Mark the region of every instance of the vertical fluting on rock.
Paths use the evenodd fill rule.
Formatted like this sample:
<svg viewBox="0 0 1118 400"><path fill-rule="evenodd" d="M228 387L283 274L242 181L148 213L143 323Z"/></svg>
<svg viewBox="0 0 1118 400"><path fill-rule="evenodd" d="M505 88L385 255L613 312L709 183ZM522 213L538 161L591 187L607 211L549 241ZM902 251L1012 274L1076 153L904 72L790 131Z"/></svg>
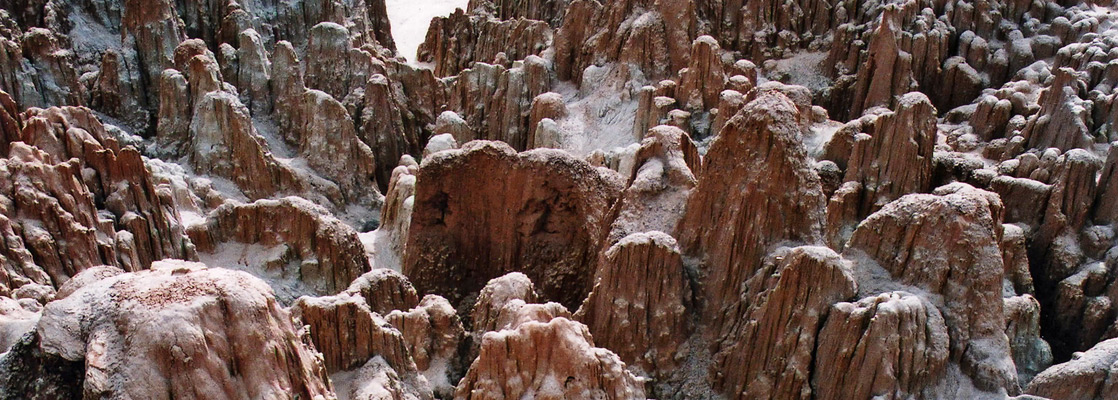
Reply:
<svg viewBox="0 0 1118 400"><path fill-rule="evenodd" d="M572 305L578 305L588 293L601 244L609 225L608 212L620 193L622 183L616 173L595 168L560 151L538 149L518 154L505 144L498 142L474 141L459 149L435 153L419 167L414 206L403 270L421 293L434 293L446 296L453 304L482 288L487 280L514 271L524 272L537 284L544 298ZM502 180L490 179L493 173L503 174Z"/></svg>
<svg viewBox="0 0 1118 400"><path fill-rule="evenodd" d="M704 320L717 323L724 308L738 302L739 286L760 267L769 246L782 242L818 243L821 239L824 213L824 200L818 176L812 169L802 143L803 129L799 122L799 112L790 99L776 91L767 91L748 104L725 125L712 145L704 161L698 184L688 201L685 212L677 230L683 254L700 257L705 277L702 282L706 299Z"/></svg>
<svg viewBox="0 0 1118 400"><path fill-rule="evenodd" d="M964 183L937 188L937 194L910 194L890 203L861 223L851 236L846 253L854 258L866 257L859 263L875 263L898 282L915 286L942 297L941 311L951 340L950 361L958 363L963 371L981 390L996 390L1003 387L1012 394L1019 390L1008 341L1005 334L1002 295L1004 268L1000 249L1003 207L997 194L976 189ZM870 264L858 268L873 268Z"/></svg>
<svg viewBox="0 0 1118 400"><path fill-rule="evenodd" d="M481 352L457 387L455 397L463 399L517 399L527 397L556 398L591 397L618 399L644 399L643 383L629 372L614 353L594 346L592 338L585 325L562 317L543 322L529 321L508 330L486 333L482 339ZM517 365L536 365L538 368L516 368Z"/></svg>
<svg viewBox="0 0 1118 400"><path fill-rule="evenodd" d="M621 359L629 365L639 367L650 375L667 374L679 366L678 355L679 346L688 336L691 329L690 313L694 308L690 278L685 271L675 240L664 232L634 233L622 239L606 251L590 294L574 317L587 324L598 345L616 352Z"/></svg>

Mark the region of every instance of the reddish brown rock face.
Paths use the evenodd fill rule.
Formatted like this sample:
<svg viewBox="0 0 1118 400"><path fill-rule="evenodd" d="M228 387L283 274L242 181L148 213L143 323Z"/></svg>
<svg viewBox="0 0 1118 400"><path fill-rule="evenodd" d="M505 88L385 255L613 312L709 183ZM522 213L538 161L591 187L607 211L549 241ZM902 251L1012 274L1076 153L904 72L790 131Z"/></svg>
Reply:
<svg viewBox="0 0 1118 400"><path fill-rule="evenodd" d="M405 344L403 335L381 316L371 311L365 303L363 298L349 294L342 294L337 296L315 297L302 297L292 305L292 313L301 323L310 327L309 335L315 346L323 355L327 371L332 372L355 369L364 365L366 361L375 356L383 357L394 370L413 373L417 370Z"/></svg>
<svg viewBox="0 0 1118 400"><path fill-rule="evenodd" d="M694 307L690 280L684 268L675 240L666 234L655 232L630 234L606 251L591 293L576 314L576 318L587 324L598 345L616 352L627 365L637 366L650 375L667 374L678 367L677 357L680 344L689 335L691 328L690 314Z"/></svg>
<svg viewBox="0 0 1118 400"><path fill-rule="evenodd" d="M422 293L439 293L455 303L480 290L487 280L514 271L523 272L536 283L543 298L571 305L579 304L589 291L602 239L608 226L608 211L620 192L620 177L610 172L597 169L564 153L551 150L535 150L518 154L506 145L495 142L475 141L464 145L462 149L437 153L421 165L417 177L417 188L407 248L425 249L421 252L408 252L404 264L404 272ZM493 180L494 175L501 175L501 180Z"/></svg>
<svg viewBox="0 0 1118 400"><path fill-rule="evenodd" d="M924 392L943 377L947 363L949 339L943 317L935 307L917 296L902 292L890 292L863 299L855 303L836 302L829 311L827 321L818 334L818 345L814 359L813 394L819 398L829 398L833 396L849 396L853 398L872 398L879 396L898 398L935 394Z"/></svg>
<svg viewBox="0 0 1118 400"><path fill-rule="evenodd" d="M132 235L129 245L138 257L121 263L143 268L158 260L167 258L188 259L193 257L193 247L184 235L179 216L172 200L157 190L154 179L135 148L119 146L117 139L108 134L100 121L89 109L72 107L33 109L24 114L24 128L20 140L51 154L51 162L60 162L74 158L82 160L83 167L94 171L81 173L83 182L93 195L95 202L112 213L115 229L128 231Z"/></svg>
<svg viewBox="0 0 1118 400"><path fill-rule="evenodd" d="M424 43L419 46L417 60L433 63L435 76L453 76L468 68L474 62L505 64L509 61L521 60L530 55L538 55L550 45L551 30L545 22L526 19L516 19L501 21L473 15L468 16L461 12L456 12L447 17L438 17L433 21Z"/></svg>
<svg viewBox="0 0 1118 400"><path fill-rule="evenodd" d="M6 260L1 286L5 292L29 283L58 286L83 269L97 265L115 265L132 271L145 268L158 258L194 258L194 248L185 235L172 200L157 191L150 173L136 150L130 146L122 148L89 109L74 107L33 109L8 121L8 157L5 161L6 204L1 218L7 247L1 252Z"/></svg>
<svg viewBox="0 0 1118 400"><path fill-rule="evenodd" d="M742 284L741 303L735 308L727 310L731 320L723 325L718 341L712 378L716 389L736 398L811 398L811 383L807 378L812 367L815 348L825 345L816 333L822 329L823 317L831 304L851 299L856 291L856 284L849 268L836 253L827 248L804 246L774 253L756 273ZM729 373L737 368L739 372Z"/></svg>
<svg viewBox="0 0 1118 400"><path fill-rule="evenodd" d="M803 130L798 121L799 113L792 101L778 92L767 92L743 108L722 130L706 156L698 185L692 193L677 231L683 254L699 257L703 263L706 321L720 320L724 308L736 303L740 285L760 267L769 246L784 241L815 243L820 242L824 211L824 201L818 175L812 170L802 143Z"/></svg>
<svg viewBox="0 0 1118 400"><path fill-rule="evenodd" d="M401 274L391 269L378 268L370 271L355 279L346 292L362 296L371 310L382 315L386 315L393 310L409 310L419 305L419 299L413 285Z"/></svg>

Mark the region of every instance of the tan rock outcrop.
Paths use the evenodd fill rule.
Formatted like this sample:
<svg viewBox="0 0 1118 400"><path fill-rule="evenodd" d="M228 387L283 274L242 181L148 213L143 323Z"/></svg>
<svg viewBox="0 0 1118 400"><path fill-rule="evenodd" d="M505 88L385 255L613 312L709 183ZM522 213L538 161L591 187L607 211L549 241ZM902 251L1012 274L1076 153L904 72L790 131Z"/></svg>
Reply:
<svg viewBox="0 0 1118 400"><path fill-rule="evenodd" d="M188 232L203 260L218 260L224 255L240 255L239 249L249 246L262 253L246 259L252 252L247 248L236 263L282 282L294 281L305 287L306 291L295 289L295 293L286 293L277 288L281 298L288 301L300 294L327 295L343 291L356 279L370 269L362 244L355 231L320 206L298 197L289 197L278 200L261 200L248 204L226 204L211 212L204 223L189 227Z"/></svg>
<svg viewBox="0 0 1118 400"><path fill-rule="evenodd" d="M54 107L46 109L32 109L23 114L24 127L20 140L50 154L49 163L60 163L73 158L81 160L83 182L93 196L94 202L110 212L112 216L114 230L130 235L129 243L120 243L131 248L128 252L134 252L138 259L121 260L122 265L145 268L154 261L167 258L189 259L195 256L193 246L186 238L173 200L155 187L154 180L137 150L132 147L121 147L89 109L76 107Z"/></svg>
<svg viewBox="0 0 1118 400"><path fill-rule="evenodd" d="M989 189L999 194L1005 205L1006 211L1005 222L1010 223L1025 223L1035 227L1041 223L1051 190L1051 186L1038 181L1026 178L1017 178L1010 176L1002 175L996 177L991 180Z"/></svg>
<svg viewBox="0 0 1118 400"><path fill-rule="evenodd" d="M311 53L313 62L308 62L306 81L309 86L316 83L323 91L308 89L299 73L300 63L289 44L280 42L275 51L272 76L273 91L281 92L275 106L275 114L282 136L287 143L295 148L299 156L307 161L307 165L322 177L333 183L341 193L341 198L331 198L335 203L373 205L380 201L375 179L377 164L373 151L360 138L348 110L336 99L342 99L352 90L363 87L368 77L358 74L359 78L351 78L352 72L344 77L361 83L338 79L328 56ZM332 49L348 59L351 49L347 38L343 36L340 48ZM311 33L335 30L346 30L335 24L319 24Z"/></svg>
<svg viewBox="0 0 1118 400"><path fill-rule="evenodd" d="M571 81L581 85L584 70L590 66L612 61L630 65L640 70L643 75L653 80L668 78L687 65L692 38L697 36L698 22L695 18L695 4L687 2L637 0L602 3L585 0L575 0L569 4L563 24L554 35L555 67L559 79Z"/></svg>
<svg viewBox="0 0 1118 400"><path fill-rule="evenodd" d="M0 90L0 154L8 154L9 142L19 141L22 133L22 119L20 115L19 109L9 93Z"/></svg>
<svg viewBox="0 0 1118 400"><path fill-rule="evenodd" d="M561 22L569 4L570 0L533 0L526 2L521 2L506 0L471 0L468 4L467 11L471 13L480 13L490 15L502 20L521 18L544 21L553 26L558 26Z"/></svg>
<svg viewBox="0 0 1118 400"><path fill-rule="evenodd" d="M629 234L654 231L674 232L682 215L688 199L697 183L694 173L701 170L701 159L696 148L689 135L677 128L663 125L650 129L633 159L634 168L627 187L615 207L616 212L608 239L611 245Z"/></svg>
<svg viewBox="0 0 1118 400"><path fill-rule="evenodd" d="M937 189L936 194L910 194L890 203L863 221L853 233L847 246L846 257L859 260L856 268L868 271L878 267L899 283L916 287L942 297L941 311L951 340L950 361L957 363L979 389L989 391L1005 388L1010 394L1019 391L1008 342L1004 331L1005 317L1002 299L1004 270L1000 241L1003 210L1001 201L996 194L976 189L965 184L954 184Z"/></svg>
<svg viewBox="0 0 1118 400"><path fill-rule="evenodd" d="M1118 387L1113 376L1113 372L1118 361L1118 339L1110 339L1096 345L1075 359L1052 367L1039 374L1029 385L1025 392L1055 400L1072 399L1098 400L1111 398L1118 394Z"/></svg>
<svg viewBox="0 0 1118 400"><path fill-rule="evenodd" d="M326 370L332 373L340 371L353 370L365 365L368 360L378 356L382 358L398 373L414 375L417 371L415 363L411 357L403 334L380 315L370 310L362 297L344 293L339 295L319 297L301 297L291 307L292 316L309 327L309 339L314 343L314 347L322 353Z"/></svg>
<svg viewBox="0 0 1118 400"><path fill-rule="evenodd" d="M462 139L470 138L476 136L472 129L464 119L454 111L445 111L440 113L435 123L434 133L439 134L449 134L454 138L456 142L463 143L468 140L463 141ZM533 102L533 115L536 115L535 111L536 99ZM536 97L538 99L542 96L547 96L547 93Z"/></svg>
<svg viewBox="0 0 1118 400"><path fill-rule="evenodd" d="M539 55L551 44L551 30L547 23L523 18L504 20L493 19L481 15L464 13L459 10L446 17L437 17L432 20L425 40L419 47L416 59L421 62L432 63L435 75L440 77L456 75L468 68L475 62L498 64L499 54L507 61L523 60L530 55Z"/></svg>
<svg viewBox="0 0 1118 400"><path fill-rule="evenodd" d="M369 307L372 311L382 315L386 315L393 310L409 310L419 305L419 298L412 284L400 273L390 269L376 268L356 278L346 291L348 293L362 296Z"/></svg>
<svg viewBox="0 0 1118 400"><path fill-rule="evenodd" d="M861 66L856 69L857 73L852 90L851 108L849 114L837 113L838 118L860 115L863 111L876 106L888 105L893 95L912 91L914 82L912 77L913 61L912 54L900 50L898 42L899 20L897 8L886 8L880 23L874 31L868 46L866 58ZM847 54L838 53L846 50L841 46L836 46L831 48L831 57L846 57Z"/></svg>
<svg viewBox="0 0 1118 400"><path fill-rule="evenodd" d="M696 39L692 44L688 66L679 72L679 86L676 91L676 101L690 110L704 110L718 106L721 92L725 89L728 78L722 58L722 51L714 37L704 35Z"/></svg>
<svg viewBox="0 0 1118 400"><path fill-rule="evenodd" d="M523 272L535 282L544 298L572 305L580 303L589 291L601 244L609 225L609 210L621 191L621 178L610 171L598 169L561 151L538 149L518 154L507 145L498 142L477 141L466 144L460 149L436 153L423 163L418 171L414 206L403 271L421 293L437 293L454 303L480 290L489 279L515 271ZM491 179L491 173L500 173L504 177L497 182Z"/></svg>
<svg viewBox="0 0 1118 400"><path fill-rule="evenodd" d="M936 111L927 97L918 91L897 97L892 111L879 108L872 109L860 118L841 127L824 149L824 157L845 168L843 181L858 184L849 185L828 203L828 239L832 246L841 249L853 227L872 212L905 194L926 192L931 189L933 170L933 155L936 136Z"/></svg>
<svg viewBox="0 0 1118 400"><path fill-rule="evenodd" d="M457 112L476 133L476 137L455 138L460 144L475 139L503 141L519 151L527 150L529 143L529 119L534 99L551 89L550 66L543 58L528 55L522 62L513 63L512 68L476 62L472 68L463 71L457 76L443 79L442 83L446 88L446 108Z"/></svg>
<svg viewBox="0 0 1118 400"><path fill-rule="evenodd" d="M824 316L834 303L851 299L858 290L851 270L834 251L823 247L802 246L773 253L757 271L742 284L741 301L737 307L729 309L730 322L723 324L714 355L712 378L715 388L733 398L811 398L812 389L810 380L816 348L827 345L818 334L824 323Z"/></svg>
<svg viewBox="0 0 1118 400"><path fill-rule="evenodd" d="M374 357L358 370L336 373L331 376L331 380L339 397L354 400L423 400L433 398L433 394L420 383L418 387L416 382L412 382L395 370L382 357Z"/></svg>
<svg viewBox="0 0 1118 400"><path fill-rule="evenodd" d="M679 347L691 332L691 315L695 310L690 279L685 271L675 240L665 233L655 231L646 233L635 233L622 239L605 252L591 292L574 317L587 324L598 345L616 352L621 360L652 375L666 374L679 366Z"/></svg>
<svg viewBox="0 0 1118 400"><path fill-rule="evenodd" d="M19 300L9 297L0 296L0 351L6 352L26 334L34 329L39 319L42 305L32 299L25 299Z"/></svg>
<svg viewBox="0 0 1118 400"><path fill-rule="evenodd" d="M922 397L936 394L925 392L944 376L947 362L950 342L943 317L934 305L918 296L903 292L888 292L853 302L840 302L833 305L828 312L826 321L817 336L818 346L815 353L812 393L817 398L832 398L836 396L853 399Z"/></svg>
<svg viewBox="0 0 1118 400"><path fill-rule="evenodd" d="M6 260L0 281L4 293L30 283L61 285L72 276L87 268L99 265L120 265L117 236L111 220L102 219L97 210L93 195L81 181L81 163L77 159L57 164L51 163L52 155L18 142L11 145L9 158L0 159L0 189L4 202L0 216L0 229L6 245L3 255ZM140 265L128 263L123 265L131 270L140 269ZM137 260L133 253L129 253L124 260Z"/></svg>
<svg viewBox="0 0 1118 400"><path fill-rule="evenodd" d="M400 270L403 262L414 203L416 176L418 165L412 157L406 155L401 157L400 164L393 171L392 177L389 182L384 203L381 209L380 225L373 233L374 237L373 250L373 263L375 268L388 268Z"/></svg>
<svg viewBox="0 0 1118 400"><path fill-rule="evenodd" d="M406 311L397 310L387 314L386 319L401 332L411 355L419 371L424 375L436 394L446 397L452 396L455 389L454 384L462 375L463 366L459 365L457 357L460 343L465 339L465 331L452 305L445 299L436 295L426 295L417 307Z"/></svg>
<svg viewBox="0 0 1118 400"><path fill-rule="evenodd" d="M312 347L304 345L287 312L275 302L267 285L246 273L207 268L201 264L163 260L154 264L151 270L122 274L89 283L62 300L50 303L36 329L38 340L38 358L51 357L84 364L79 392L85 396L139 398L163 398L172 396L207 397L316 398L334 399L325 370ZM131 333L126 347L122 331ZM187 365L186 360L205 360ZM173 329L174 335L160 334Z"/></svg>
<svg viewBox="0 0 1118 400"><path fill-rule="evenodd" d="M1090 118L1091 102L1081 99L1079 93L1085 89L1076 71L1069 68L1059 68L1054 71L1054 79L1049 88L1042 92L1039 100L1040 110L1029 121L1022 133L1027 140L1028 147L1040 149L1055 147L1065 151L1076 148L1090 149L1094 143L1088 124Z"/></svg>
<svg viewBox="0 0 1118 400"><path fill-rule="evenodd" d="M247 108L232 94L221 91L213 91L204 95L195 106L189 132L191 143L189 153L191 162L198 170L229 179L250 198L267 198L282 192L299 192L302 187L292 169L281 164L268 149L264 139L256 131Z"/></svg>
<svg viewBox="0 0 1118 400"><path fill-rule="evenodd" d="M506 321L512 319L501 314L509 310L504 307L514 300L520 300L526 303L535 303L538 298L533 282L525 275L519 272L512 272L489 280L479 293L477 300L474 304L470 315L474 334L479 337L486 332L501 330L501 321Z"/></svg>
<svg viewBox="0 0 1118 400"><path fill-rule="evenodd" d="M912 92L897 98L893 112L879 114L872 127L869 138L855 137L850 158L846 170L845 181L858 181L863 189L860 219L905 194L924 192L930 189L932 170L932 155L936 137L936 110L926 96L918 92Z"/></svg>
<svg viewBox="0 0 1118 400"><path fill-rule="evenodd" d="M553 92L548 92L539 95L534 98L530 109L530 113L528 121L529 130L527 142L528 148L555 147L556 138L548 134L549 132L540 132L541 123L545 125L552 124L556 121L566 117L570 114L561 94ZM552 120L550 123L542 122L546 119Z"/></svg>
<svg viewBox="0 0 1118 400"><path fill-rule="evenodd" d="M657 95L657 91L655 87L651 86L646 86L641 88L637 95L637 107L634 124L633 135L636 140L642 140L650 128L663 124L669 124L668 115L678 107L677 101L671 97Z"/></svg>
<svg viewBox="0 0 1118 400"><path fill-rule="evenodd" d="M546 322L524 322L514 329L487 333L482 340L481 352L457 388L455 397L461 399L518 399L526 397L554 399L580 397L623 399L644 399L643 383L625 369L625 365L614 353L594 346L592 338L584 325L565 318L556 318ZM535 365L537 368L517 368L516 365Z"/></svg>
<svg viewBox="0 0 1118 400"><path fill-rule="evenodd" d="M231 180L247 198L257 199L289 194L297 194L339 209L351 205L374 207L382 200L372 181L375 164L371 150L359 140L345 107L323 92L305 89L291 45L281 41L272 58L271 89L275 96L276 133L272 124L264 124L259 132L248 107L241 103L234 88L225 82L212 53L199 40L187 40L175 51L176 70L168 70L163 74L158 133L158 155L170 157L187 156L195 170Z"/></svg>
<svg viewBox="0 0 1118 400"><path fill-rule="evenodd" d="M350 96L360 96L355 91L362 89L372 76L385 73L385 66L375 48L360 45L360 38L354 36L347 27L331 22L321 22L310 29L305 55L305 82L308 89L320 90L341 101Z"/></svg>

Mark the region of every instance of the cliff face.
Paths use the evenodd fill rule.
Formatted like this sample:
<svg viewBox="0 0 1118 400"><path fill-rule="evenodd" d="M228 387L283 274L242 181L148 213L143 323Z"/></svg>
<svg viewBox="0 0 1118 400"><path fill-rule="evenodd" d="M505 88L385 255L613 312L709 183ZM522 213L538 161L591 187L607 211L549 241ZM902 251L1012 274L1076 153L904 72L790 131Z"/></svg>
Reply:
<svg viewBox="0 0 1118 400"><path fill-rule="evenodd" d="M518 154L501 142L474 141L459 149L434 154L420 166L416 181L417 187L407 247L427 249L422 252L407 252L403 272L410 277L419 291L438 293L455 303L480 290L487 280L514 271L523 272L535 282L544 298L576 307L589 291L603 237L609 223L609 209L618 197L622 184L619 176L612 171L596 168L565 153L551 150L534 150ZM493 173L503 175L501 180L492 180Z"/></svg>
<svg viewBox="0 0 1118 400"><path fill-rule="evenodd" d="M854 399L1111 399L1118 333L1118 6L1105 1L457 0L461 10L412 23L423 5L379 0L0 0L0 399L140 398L397 399L601 398ZM420 44L417 54L397 54L396 45Z"/></svg>

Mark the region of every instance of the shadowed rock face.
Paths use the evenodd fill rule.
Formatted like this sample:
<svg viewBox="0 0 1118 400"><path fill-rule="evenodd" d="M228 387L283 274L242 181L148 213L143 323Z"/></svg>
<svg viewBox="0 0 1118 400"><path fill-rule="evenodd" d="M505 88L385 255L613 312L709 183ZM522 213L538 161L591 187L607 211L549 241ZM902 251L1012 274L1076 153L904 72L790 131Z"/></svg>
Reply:
<svg viewBox="0 0 1118 400"><path fill-rule="evenodd" d="M597 169L562 152L551 150L534 150L518 154L506 145L496 142L476 141L465 144L462 149L436 153L419 167L415 200L407 247L426 249L422 252L407 252L403 271L413 282L420 293L439 293L455 303L480 290L487 280L514 271L523 272L535 282L543 298L571 305L578 305L589 291L604 233L609 226L608 211L621 191L620 177L610 171Z"/></svg>

